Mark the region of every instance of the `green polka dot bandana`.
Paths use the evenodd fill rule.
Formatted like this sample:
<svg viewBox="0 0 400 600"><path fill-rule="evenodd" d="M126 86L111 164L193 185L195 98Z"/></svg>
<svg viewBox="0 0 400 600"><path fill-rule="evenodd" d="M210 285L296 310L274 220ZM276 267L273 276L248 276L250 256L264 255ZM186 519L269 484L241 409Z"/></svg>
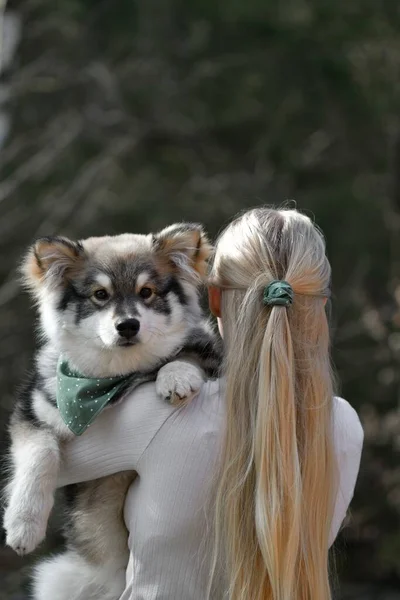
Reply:
<svg viewBox="0 0 400 600"><path fill-rule="evenodd" d="M57 388L56 397L58 409L64 422L75 435L80 436L114 397L124 391L135 378L135 374L105 378L89 378L73 371L69 366L67 361L60 359L57 368ZM138 384L154 377L141 378Z"/></svg>

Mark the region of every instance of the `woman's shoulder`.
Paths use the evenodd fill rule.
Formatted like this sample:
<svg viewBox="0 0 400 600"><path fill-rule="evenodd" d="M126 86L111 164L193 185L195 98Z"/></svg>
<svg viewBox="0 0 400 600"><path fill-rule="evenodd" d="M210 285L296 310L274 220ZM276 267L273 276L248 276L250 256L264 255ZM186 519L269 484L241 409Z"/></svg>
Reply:
<svg viewBox="0 0 400 600"><path fill-rule="evenodd" d="M361 447L363 443L364 435L363 429L358 415L356 411L349 402L342 398L335 396L333 404L334 436L337 442L342 442L345 440L347 444L354 445Z"/></svg>
<svg viewBox="0 0 400 600"><path fill-rule="evenodd" d="M138 421L152 423L154 431L171 427L176 428L182 426L183 421L190 421L193 428L198 430L202 428L206 430L219 429L221 423L225 413L225 404L223 398L223 382L219 379L205 381L197 394L192 398L181 404L172 404L159 396L155 383L146 383L135 390L125 401L125 406L120 408L120 419L126 422L133 418Z"/></svg>
<svg viewBox="0 0 400 600"><path fill-rule="evenodd" d="M196 470L201 465L207 464L214 459L217 454L224 425L224 401L218 381L206 381L197 395L188 402L173 408L160 425L156 429L143 454L140 467L147 465L156 460L158 465L176 463L176 456L183 454L185 458L185 464L196 464ZM148 399L153 403L155 407L163 401L154 397Z"/></svg>
<svg viewBox="0 0 400 600"><path fill-rule="evenodd" d="M196 397L194 397L186 407L182 409L189 419L196 419L196 426L201 427L203 424L206 429L219 429L222 421L225 415L225 408L223 382L220 378L215 380L208 380L203 384L202 388Z"/></svg>

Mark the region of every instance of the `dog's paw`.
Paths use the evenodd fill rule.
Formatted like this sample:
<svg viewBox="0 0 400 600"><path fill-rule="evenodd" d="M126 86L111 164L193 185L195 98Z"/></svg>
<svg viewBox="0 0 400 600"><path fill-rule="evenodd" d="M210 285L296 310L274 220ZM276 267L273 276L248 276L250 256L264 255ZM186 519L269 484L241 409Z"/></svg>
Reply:
<svg viewBox="0 0 400 600"><path fill-rule="evenodd" d="M188 362L176 360L163 366L158 373L156 383L156 390L159 395L173 404L177 404L187 402L195 396L201 388L204 381L204 374L200 367Z"/></svg>
<svg viewBox="0 0 400 600"><path fill-rule="evenodd" d="M36 518L31 514L24 514L20 513L11 519L6 519L5 525L6 533L6 544L12 548L15 552L21 556L28 554L34 550L43 540L46 534L46 527L47 523L43 522L40 518Z"/></svg>

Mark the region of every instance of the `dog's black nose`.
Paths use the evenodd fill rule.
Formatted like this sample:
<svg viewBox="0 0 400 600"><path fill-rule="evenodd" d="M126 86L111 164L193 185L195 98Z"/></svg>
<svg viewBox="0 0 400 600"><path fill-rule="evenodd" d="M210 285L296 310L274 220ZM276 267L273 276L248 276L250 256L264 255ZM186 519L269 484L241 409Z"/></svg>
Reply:
<svg viewBox="0 0 400 600"><path fill-rule="evenodd" d="M120 336L121 336L127 339L131 338L137 335L139 331L140 327L140 321L135 318L131 318L116 324L116 328Z"/></svg>

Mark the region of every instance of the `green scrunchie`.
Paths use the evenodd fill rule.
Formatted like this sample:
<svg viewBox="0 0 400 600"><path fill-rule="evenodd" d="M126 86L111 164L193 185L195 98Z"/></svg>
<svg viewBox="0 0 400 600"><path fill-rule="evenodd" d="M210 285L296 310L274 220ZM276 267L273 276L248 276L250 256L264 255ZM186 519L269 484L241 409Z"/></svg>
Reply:
<svg viewBox="0 0 400 600"><path fill-rule="evenodd" d="M292 286L287 282L283 280L274 280L267 285L264 289L263 300L264 305L269 306L283 306L287 308L291 306L294 298L294 294Z"/></svg>

